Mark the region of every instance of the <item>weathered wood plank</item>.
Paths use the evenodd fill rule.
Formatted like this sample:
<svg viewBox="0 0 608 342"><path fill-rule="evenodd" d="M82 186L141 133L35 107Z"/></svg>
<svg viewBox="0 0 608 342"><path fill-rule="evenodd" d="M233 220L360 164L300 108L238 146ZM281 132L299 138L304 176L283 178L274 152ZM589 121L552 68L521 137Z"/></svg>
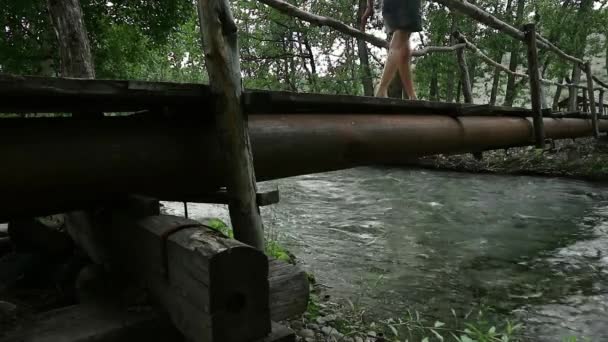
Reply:
<svg viewBox="0 0 608 342"><path fill-rule="evenodd" d="M301 314L306 310L309 298L309 284L306 272L299 267L277 260L269 260L269 276L271 319L275 321L280 321L288 318L292 318Z"/></svg>
<svg viewBox="0 0 608 342"><path fill-rule="evenodd" d="M27 76L0 74L0 111L17 113L24 112L38 112L42 113L67 112L84 109L93 109L105 112L125 112L161 108L165 106L179 108L197 108L205 110L211 115L212 103L209 87L201 84L186 84L163 82L123 81L119 80L97 80Z"/></svg>
<svg viewBox="0 0 608 342"><path fill-rule="evenodd" d="M162 342L168 341L179 342L184 341L182 335L172 326L168 317L156 311L151 310L146 312L134 312L111 305L104 306L98 305L77 305L54 310L37 315L33 320L21 325L16 329L11 331L3 331L0 341L5 342L104 342L131 342L135 341Z"/></svg>
<svg viewBox="0 0 608 342"><path fill-rule="evenodd" d="M144 311L140 310L136 311L121 308L112 304L103 306L99 305L75 305L39 314L32 319L19 325L14 329L0 332L0 342L132 342L136 341L157 342L186 342L183 336L171 323L170 319L164 314L152 308ZM291 330L272 321L272 330L269 335L257 342L295 342L295 334Z"/></svg>
<svg viewBox="0 0 608 342"><path fill-rule="evenodd" d="M535 24L528 24L524 26L524 31L527 45L528 67L529 79L533 117L535 142L537 148L544 148L545 144L545 136L543 119L542 96L542 86L540 80L541 79L540 75L538 55L536 29Z"/></svg>
<svg viewBox="0 0 608 342"><path fill-rule="evenodd" d="M230 203L231 199L227 191L225 189L212 193L176 198L174 199L165 197L163 200L170 201L196 203L226 204ZM273 191L260 192L256 193L256 197L257 205L261 207L267 206L279 203L280 199L280 195L278 190L271 190Z"/></svg>
<svg viewBox="0 0 608 342"><path fill-rule="evenodd" d="M234 240L225 238L211 229L206 229L198 222L182 218L166 216L135 217L116 208L92 217L86 213L71 213L68 217L68 230L79 246L83 247L95 261L132 280L145 284L155 300L168 312L174 325L191 341L233 341L237 342L248 341L264 337L270 332L270 321L268 271L267 259L262 252Z"/></svg>

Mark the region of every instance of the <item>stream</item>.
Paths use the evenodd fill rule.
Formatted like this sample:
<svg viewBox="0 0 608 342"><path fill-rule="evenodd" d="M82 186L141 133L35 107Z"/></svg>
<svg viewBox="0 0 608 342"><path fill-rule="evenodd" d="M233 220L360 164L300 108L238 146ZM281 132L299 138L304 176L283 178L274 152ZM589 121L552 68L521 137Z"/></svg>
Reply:
<svg viewBox="0 0 608 342"><path fill-rule="evenodd" d="M525 322L527 335L538 341L558 341L567 336L587 337L595 341L608 341L608 194L603 186L579 181L561 179L470 174L386 168L359 168L349 170L296 177L269 182L268 186L278 186L281 192L281 203L262 210L268 233L285 245L328 291L335 298L346 298L369 309L378 318L404 316L407 310L418 311L434 319L448 320L453 310L460 315L475 306L484 305L492 308L499 315ZM189 204L189 213L192 218L217 217L229 222L225 206ZM176 215L183 215L182 203L166 203L167 210Z"/></svg>

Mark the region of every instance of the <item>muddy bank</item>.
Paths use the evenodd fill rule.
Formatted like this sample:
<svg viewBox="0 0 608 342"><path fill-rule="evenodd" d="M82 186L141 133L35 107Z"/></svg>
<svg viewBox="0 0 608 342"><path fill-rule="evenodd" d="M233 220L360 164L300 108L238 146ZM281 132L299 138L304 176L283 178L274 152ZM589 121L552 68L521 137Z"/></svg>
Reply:
<svg viewBox="0 0 608 342"><path fill-rule="evenodd" d="M505 150L488 151L483 153L483 157L479 159L471 154L447 156L440 155L421 158L415 166L428 169L480 173L545 176L554 177L564 177L591 181L608 182L608 139L604 137L598 140L591 138L555 141L553 145L547 145L546 149L542 150L531 147L512 148Z"/></svg>

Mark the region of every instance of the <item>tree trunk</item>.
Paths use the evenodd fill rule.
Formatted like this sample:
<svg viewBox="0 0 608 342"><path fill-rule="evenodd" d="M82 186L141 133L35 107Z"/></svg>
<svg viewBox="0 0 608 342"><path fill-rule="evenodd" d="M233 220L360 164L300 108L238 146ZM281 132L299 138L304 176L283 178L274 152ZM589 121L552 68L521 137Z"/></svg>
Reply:
<svg viewBox="0 0 608 342"><path fill-rule="evenodd" d="M509 107L513 105L516 95L516 87L515 78L511 73L508 76L504 105ZM517 41L513 41L512 44L511 55L510 57L509 68L512 72L516 71L519 64L519 54L521 42ZM518 28L523 18L525 4L525 0L518 0L517 5L516 16L515 21Z"/></svg>
<svg viewBox="0 0 608 342"><path fill-rule="evenodd" d="M429 97L431 101L439 101L438 90L438 77L437 72L435 67L433 65L432 72L431 80L430 82Z"/></svg>
<svg viewBox="0 0 608 342"><path fill-rule="evenodd" d="M361 39L357 39L357 44L358 54L360 65L360 74L362 78L362 83L364 91L364 95L369 96L373 96L374 94L373 80L370 66L369 57L369 51L367 45L365 41ZM359 0L357 16L357 23L360 23L367 6L367 0ZM364 31L365 27L361 27L361 30Z"/></svg>
<svg viewBox="0 0 608 342"><path fill-rule="evenodd" d="M455 85L457 78L457 76L454 68L449 68L448 75L446 82L446 102L453 102L455 95ZM453 33L457 30L457 25L456 16L452 11L450 14L451 21L450 34L450 45L453 46L457 43Z"/></svg>
<svg viewBox="0 0 608 342"><path fill-rule="evenodd" d="M558 86L556 90L555 94L553 98L553 102L552 107L553 111L558 111L559 109L559 103L560 101L563 88L564 87ZM564 81L564 77L560 77L558 81L558 83L563 83Z"/></svg>
<svg viewBox="0 0 608 342"><path fill-rule="evenodd" d="M578 88L573 87L569 87L569 101L568 110L571 111L576 111L578 106ZM581 70L580 68L576 63L573 68L571 82L571 84L577 84L580 82L581 74Z"/></svg>
<svg viewBox="0 0 608 342"><path fill-rule="evenodd" d="M47 0L47 5L51 21L56 34L59 45L60 58L61 64L61 76L66 77L85 78L90 79L95 78L95 71L88 37L79 0Z"/></svg>
<svg viewBox="0 0 608 342"><path fill-rule="evenodd" d="M494 70L492 86L490 98L490 105L494 106L495 104L496 106L497 97L500 84L500 81L501 71L499 68L495 68ZM500 63L502 59L502 53L498 53L497 56L496 60Z"/></svg>

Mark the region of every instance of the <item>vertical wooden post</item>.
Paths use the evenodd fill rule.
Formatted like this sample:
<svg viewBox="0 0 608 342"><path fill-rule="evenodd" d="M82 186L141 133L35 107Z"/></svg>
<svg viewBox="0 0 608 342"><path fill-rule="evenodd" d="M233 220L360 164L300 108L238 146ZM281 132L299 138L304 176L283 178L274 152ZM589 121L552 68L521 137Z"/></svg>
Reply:
<svg viewBox="0 0 608 342"><path fill-rule="evenodd" d="M524 31L527 45L528 67L532 108L533 116L533 121L535 140L537 148L544 148L545 145L544 140L544 126L542 114L542 102L541 98L542 94L541 87L540 76L535 24L526 24L524 27Z"/></svg>
<svg viewBox="0 0 608 342"><path fill-rule="evenodd" d="M590 107L594 137L599 137L599 130L597 114L595 96L593 76L590 62L588 61L585 65L586 76L587 80L587 90Z"/></svg>
<svg viewBox="0 0 608 342"><path fill-rule="evenodd" d="M569 87L569 93L568 110L573 112L578 110L578 88L574 86L577 85L580 75L580 66L576 63L575 63L572 75L571 84Z"/></svg>
<svg viewBox="0 0 608 342"><path fill-rule="evenodd" d="M588 95L586 87L583 92L582 101L581 108L582 106L582 111L585 113L589 113L589 110Z"/></svg>
<svg viewBox="0 0 608 342"><path fill-rule="evenodd" d="M473 103L473 99L471 81L468 67L465 52L465 47L458 49L457 48L456 53L461 76L462 93L463 93L465 103ZM465 43L465 41L461 35L459 31L453 31L453 37L460 43Z"/></svg>
<svg viewBox="0 0 608 342"><path fill-rule="evenodd" d="M604 92L605 92L603 88L600 88L599 93L599 106L598 113L600 117L603 117L606 113L605 114L604 97Z"/></svg>
<svg viewBox="0 0 608 342"><path fill-rule="evenodd" d="M240 241L262 250L264 249L264 242L263 225L256 199L257 188L247 124L241 101L242 93L242 85L237 36L237 28L230 9L230 4L228 0L198 0L199 16L204 50L210 85L213 94L216 99L216 123L218 134L228 170L228 181L227 188L230 199L229 210L235 238Z"/></svg>

